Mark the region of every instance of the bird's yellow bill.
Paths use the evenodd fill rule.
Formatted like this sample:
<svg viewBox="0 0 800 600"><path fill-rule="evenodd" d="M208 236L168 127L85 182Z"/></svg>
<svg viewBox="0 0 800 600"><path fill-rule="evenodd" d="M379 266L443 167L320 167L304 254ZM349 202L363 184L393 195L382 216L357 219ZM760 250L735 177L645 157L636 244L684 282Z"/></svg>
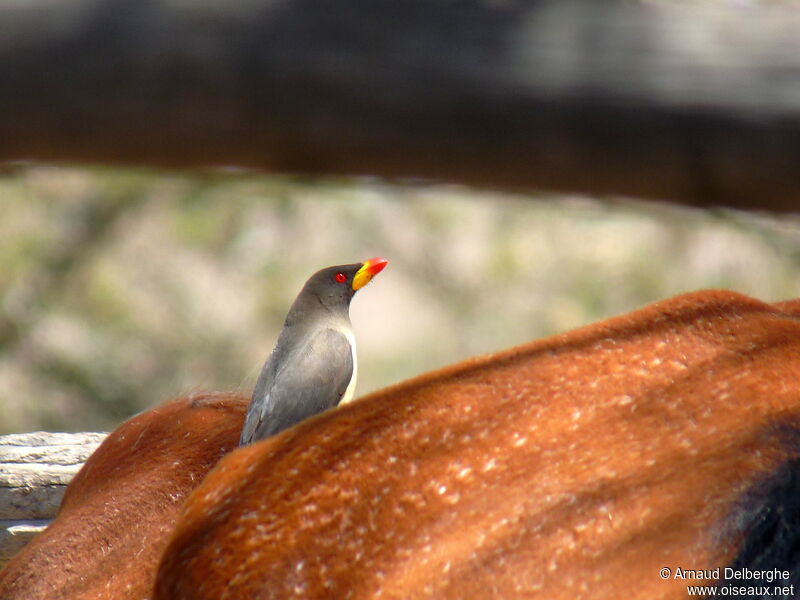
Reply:
<svg viewBox="0 0 800 600"><path fill-rule="evenodd" d="M374 276L382 270L388 263L387 259L380 258L373 258L364 262L354 276L352 284L352 289L356 291L368 284Z"/></svg>

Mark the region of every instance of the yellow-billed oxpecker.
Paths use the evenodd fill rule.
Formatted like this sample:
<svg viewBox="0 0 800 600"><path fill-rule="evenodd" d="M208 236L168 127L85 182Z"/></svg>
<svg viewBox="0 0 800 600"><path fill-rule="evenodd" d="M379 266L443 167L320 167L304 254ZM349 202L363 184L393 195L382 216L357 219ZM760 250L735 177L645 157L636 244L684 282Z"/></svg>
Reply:
<svg viewBox="0 0 800 600"><path fill-rule="evenodd" d="M291 307L273 352L263 367L252 397L243 428L240 443L244 445L271 436L307 418L351 399L355 388L357 369L355 340L349 316L349 306L354 295L385 267L388 261L381 258L373 258L365 262L326 268L317 272L308 280Z"/></svg>

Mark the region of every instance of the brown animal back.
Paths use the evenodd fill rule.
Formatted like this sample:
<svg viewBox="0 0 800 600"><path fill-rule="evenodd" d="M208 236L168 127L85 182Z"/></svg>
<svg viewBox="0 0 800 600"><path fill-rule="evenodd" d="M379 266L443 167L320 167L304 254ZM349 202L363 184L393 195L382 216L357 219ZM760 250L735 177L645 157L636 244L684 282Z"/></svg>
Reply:
<svg viewBox="0 0 800 600"><path fill-rule="evenodd" d="M141 599L150 597L155 569L184 499L221 457L236 446L248 400L237 395L208 393L183 397L142 413L125 422L107 437L78 473L67 489L56 519L0 572L0 599L11 600Z"/></svg>
<svg viewBox="0 0 800 600"><path fill-rule="evenodd" d="M734 518L748 493L797 455L796 427L800 409L800 321L791 313L735 293L712 291L683 295L626 315L498 354L470 360L387 389L225 457L188 500L158 572L157 600L240 598L388 598L392 599L533 598L684 598L688 581L658 577L661 567L714 568L735 558L747 524Z"/></svg>

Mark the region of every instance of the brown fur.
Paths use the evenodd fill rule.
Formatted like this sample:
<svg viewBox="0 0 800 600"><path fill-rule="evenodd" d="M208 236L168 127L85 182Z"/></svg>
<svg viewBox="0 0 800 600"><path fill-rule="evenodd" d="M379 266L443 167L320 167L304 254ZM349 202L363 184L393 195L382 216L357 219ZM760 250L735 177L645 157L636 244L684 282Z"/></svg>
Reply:
<svg viewBox="0 0 800 600"><path fill-rule="evenodd" d="M797 451L786 434L800 415L800 302L772 306L731 292L709 291L680 296L614 319L494 355L468 361L400 384L308 421L273 438L230 453L189 497L158 572L157 600L187 600L279 598L395 599L532 598L565 599L684 598L686 582L659 578L662 566L700 569L724 566L735 554L742 533L729 517L745 491L775 470Z"/></svg>
<svg viewBox="0 0 800 600"><path fill-rule="evenodd" d="M4 600L45 600L80 599L136 600L150 597L155 570L184 499L221 457L237 445L248 401L244 398L228 394L194 394L165 404L134 417L112 432L85 464L68 488L55 521L16 556L0 574L0 597Z"/></svg>

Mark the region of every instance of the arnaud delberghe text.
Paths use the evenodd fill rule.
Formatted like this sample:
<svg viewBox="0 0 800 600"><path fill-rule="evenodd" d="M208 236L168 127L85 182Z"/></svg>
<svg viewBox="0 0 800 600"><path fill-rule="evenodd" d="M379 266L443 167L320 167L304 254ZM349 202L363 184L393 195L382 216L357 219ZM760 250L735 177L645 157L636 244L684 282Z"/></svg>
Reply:
<svg viewBox="0 0 800 600"><path fill-rule="evenodd" d="M735 569L730 567L710 569L685 569L677 566L673 574L673 579L727 580L754 580L770 582L790 579L790 572L787 570L774 569L764 570L757 570L745 568Z"/></svg>

